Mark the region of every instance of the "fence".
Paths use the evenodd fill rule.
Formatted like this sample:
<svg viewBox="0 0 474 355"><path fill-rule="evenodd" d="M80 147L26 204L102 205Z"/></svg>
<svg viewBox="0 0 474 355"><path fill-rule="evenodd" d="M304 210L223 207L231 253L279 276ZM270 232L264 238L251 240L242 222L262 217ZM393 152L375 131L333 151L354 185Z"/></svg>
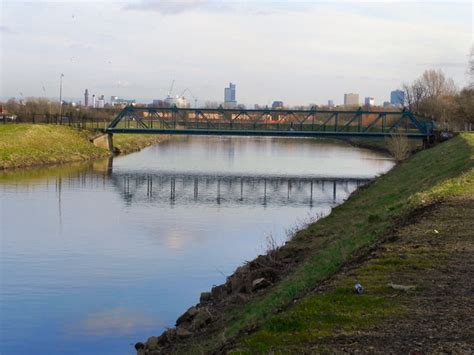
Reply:
<svg viewBox="0 0 474 355"><path fill-rule="evenodd" d="M0 114L0 124L18 124L22 123L37 124L51 124L73 126L71 127L86 129L104 129L111 122L115 115L111 115L107 118L90 117L82 114L78 114L71 112L67 112L61 115L57 114L42 114L30 113L22 115Z"/></svg>
<svg viewBox="0 0 474 355"><path fill-rule="evenodd" d="M44 114L30 113L18 115L6 114L0 114L0 124L18 124L22 123L37 124L52 124L73 126L74 127L84 129L105 129L117 114L112 112L109 117L92 117L82 113L72 112L67 112L61 115L57 114ZM437 129L441 131L446 130L456 132L465 131L470 132L474 132L474 123L460 120L455 122L448 123L448 122L437 123Z"/></svg>

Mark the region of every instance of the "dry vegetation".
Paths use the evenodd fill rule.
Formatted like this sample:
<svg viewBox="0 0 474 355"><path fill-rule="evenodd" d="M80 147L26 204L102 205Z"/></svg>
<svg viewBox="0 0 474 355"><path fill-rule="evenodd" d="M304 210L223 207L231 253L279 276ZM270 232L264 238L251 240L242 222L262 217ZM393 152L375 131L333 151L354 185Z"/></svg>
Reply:
<svg viewBox="0 0 474 355"><path fill-rule="evenodd" d="M408 139L405 135L398 133L394 133L396 134L392 134L390 138L386 139L387 148L390 153L397 162L401 162L409 157L411 152L411 147L410 143Z"/></svg>
<svg viewBox="0 0 474 355"><path fill-rule="evenodd" d="M447 78L441 70L427 70L417 79L412 83L403 85L405 96L405 104L413 111L432 117L436 122L440 129L446 129L456 131L474 129L474 84L474 70L472 67L474 59L471 59L471 67L473 80L470 86L458 90L451 78Z"/></svg>

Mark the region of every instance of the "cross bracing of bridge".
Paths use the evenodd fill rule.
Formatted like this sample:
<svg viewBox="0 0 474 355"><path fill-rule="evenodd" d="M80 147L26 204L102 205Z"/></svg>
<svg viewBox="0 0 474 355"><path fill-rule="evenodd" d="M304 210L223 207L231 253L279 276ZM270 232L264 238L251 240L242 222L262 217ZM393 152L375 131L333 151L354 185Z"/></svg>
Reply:
<svg viewBox="0 0 474 355"><path fill-rule="evenodd" d="M433 122L417 116L409 110L395 111L365 111L361 109L352 111L309 109L311 110L275 110L267 109L257 110L237 109L175 108L159 108L128 106L118 114L106 129L106 133L142 133L204 135L276 136L311 137L352 137L383 138L397 133L405 135L410 138L425 139L432 136Z"/></svg>
<svg viewBox="0 0 474 355"><path fill-rule="evenodd" d="M358 187L368 182L366 178L311 177L269 176L247 175L212 175L189 173L154 173L136 174L114 173L109 176L117 190L128 204L146 202L164 202L172 204L179 203L214 204L265 205L299 205L304 204L312 206L322 203L331 204L341 202Z"/></svg>

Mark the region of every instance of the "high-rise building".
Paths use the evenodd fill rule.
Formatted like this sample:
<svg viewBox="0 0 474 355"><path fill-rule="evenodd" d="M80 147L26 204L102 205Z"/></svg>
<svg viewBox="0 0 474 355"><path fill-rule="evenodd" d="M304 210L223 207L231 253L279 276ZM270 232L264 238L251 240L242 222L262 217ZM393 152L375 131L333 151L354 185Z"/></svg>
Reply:
<svg viewBox="0 0 474 355"><path fill-rule="evenodd" d="M227 108L234 108L237 106L236 95L236 85L231 83L229 83L229 87L224 89L224 107Z"/></svg>
<svg viewBox="0 0 474 355"><path fill-rule="evenodd" d="M391 104L398 107L404 106L403 105L405 101L405 95L404 91L397 89L398 90L391 91L390 100Z"/></svg>
<svg viewBox="0 0 474 355"><path fill-rule="evenodd" d="M335 104L334 106L334 100L328 100L328 107L330 108L334 108Z"/></svg>
<svg viewBox="0 0 474 355"><path fill-rule="evenodd" d="M365 105L368 106L375 106L375 99L372 97L365 97L364 102Z"/></svg>
<svg viewBox="0 0 474 355"><path fill-rule="evenodd" d="M104 108L105 106L105 100L104 95L101 95L97 101L97 108Z"/></svg>
<svg viewBox="0 0 474 355"><path fill-rule="evenodd" d="M283 101L273 101L272 105L272 109L283 109L284 105Z"/></svg>
<svg viewBox="0 0 474 355"><path fill-rule="evenodd" d="M391 103L391 102L388 101L384 101L383 106L385 108L389 108L393 106Z"/></svg>
<svg viewBox="0 0 474 355"><path fill-rule="evenodd" d="M349 106L355 106L359 105L359 94L355 93L346 93L348 94L344 94L344 105Z"/></svg>
<svg viewBox="0 0 474 355"><path fill-rule="evenodd" d="M88 107L89 105L89 94L88 89L85 89L84 98L84 106Z"/></svg>
<svg viewBox="0 0 474 355"><path fill-rule="evenodd" d="M96 101L96 97L94 93L92 96L92 107L95 108L97 107Z"/></svg>

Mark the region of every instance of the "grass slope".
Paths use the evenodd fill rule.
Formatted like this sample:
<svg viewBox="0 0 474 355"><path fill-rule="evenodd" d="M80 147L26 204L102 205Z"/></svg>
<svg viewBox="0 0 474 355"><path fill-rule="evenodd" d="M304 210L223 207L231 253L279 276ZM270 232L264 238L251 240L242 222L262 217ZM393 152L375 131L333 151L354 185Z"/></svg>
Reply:
<svg viewBox="0 0 474 355"><path fill-rule="evenodd" d="M393 239L371 253L371 259L353 267L346 267L322 287L310 293L294 305L265 322L256 333L242 338L232 353L353 353L357 352L384 353L471 353L474 349L472 323L474 319L472 308L472 278L474 274L474 241L472 237L474 204L474 196L468 192L471 187L466 188L462 198L449 198L420 211L411 222L398 229ZM353 285L357 280L366 287L364 295L353 293ZM404 289L393 284L408 287Z"/></svg>
<svg viewBox="0 0 474 355"><path fill-rule="evenodd" d="M0 126L0 169L19 168L47 165L90 160L109 156L109 151L96 147L90 142L92 131L84 130L78 130L68 126L52 125L10 124ZM139 150L147 146L158 143L163 137L151 135L114 135L114 146L123 154Z"/></svg>
<svg viewBox="0 0 474 355"><path fill-rule="evenodd" d="M9 168L24 167L78 161L108 156L108 151L96 147L89 142L87 131L79 131L65 126L17 124L19 125L4 125L0 126L0 168Z"/></svg>
<svg viewBox="0 0 474 355"><path fill-rule="evenodd" d="M262 330L245 342L244 349L251 352L268 350L281 336L292 337L291 332L284 329L298 330L309 324L321 324L318 333L323 334L331 331L333 323L347 322L348 327L365 322L369 322L392 311L386 309L387 301L378 298L370 299L366 306L374 311L367 316L359 314L353 303L355 295L347 291L336 291L321 298L306 301L290 315L285 318L275 318L274 314L279 310L284 309L294 300L303 296L313 289L318 283L336 272L362 248L370 245L385 235L401 221L408 218L413 211L442 197L458 193L472 192L473 170L474 135L463 134L433 148L418 153L366 187L358 191L345 203L337 208L328 216L296 234L293 240L283 247L299 250L306 255L305 261L290 275L267 293L228 316L226 326L215 338L220 341L202 340L198 345L203 349L213 349L227 339L235 336L246 329L258 327ZM347 313L338 314L330 311L339 304L346 306Z"/></svg>
<svg viewBox="0 0 474 355"><path fill-rule="evenodd" d="M163 136L158 135L142 134L115 134L113 137L113 143L114 147L118 149L121 154L125 154L133 152L138 151L148 146L159 143L163 140Z"/></svg>

